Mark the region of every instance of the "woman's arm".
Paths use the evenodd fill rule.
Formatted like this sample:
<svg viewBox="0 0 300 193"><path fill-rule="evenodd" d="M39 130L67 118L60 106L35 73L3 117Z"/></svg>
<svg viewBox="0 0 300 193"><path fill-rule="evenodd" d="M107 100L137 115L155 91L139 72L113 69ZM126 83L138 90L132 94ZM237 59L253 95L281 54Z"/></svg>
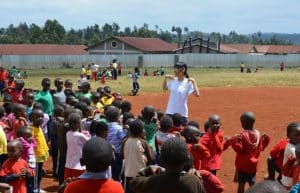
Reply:
<svg viewBox="0 0 300 193"><path fill-rule="evenodd" d="M163 83L163 90L168 90L167 83L168 78L169 79L172 80L175 78L171 75L166 75Z"/></svg>
<svg viewBox="0 0 300 193"><path fill-rule="evenodd" d="M193 94L197 96L201 95L199 94L199 90L196 82L194 78L190 78L188 79L193 85L194 90Z"/></svg>

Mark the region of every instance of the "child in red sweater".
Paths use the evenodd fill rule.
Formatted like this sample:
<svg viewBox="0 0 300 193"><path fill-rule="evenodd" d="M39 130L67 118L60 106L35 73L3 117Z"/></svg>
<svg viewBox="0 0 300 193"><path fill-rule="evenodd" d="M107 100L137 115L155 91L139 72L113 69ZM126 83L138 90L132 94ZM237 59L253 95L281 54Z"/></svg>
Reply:
<svg viewBox="0 0 300 193"><path fill-rule="evenodd" d="M22 143L18 140L13 140L8 143L7 148L8 155L9 159L7 159L4 163L0 172L0 180L3 182L7 183L13 187L13 193L25 193L27 192L26 183L26 177L34 175L33 174L33 172L29 167L26 161L22 159L21 160L22 148Z"/></svg>
<svg viewBox="0 0 300 193"><path fill-rule="evenodd" d="M210 127L208 131L204 134L200 142L204 146L209 149L210 153L210 157L203 157L201 170L202 169L209 171L215 175L216 175L217 171L221 169L221 163L222 161L221 154L227 147L227 143L225 144L223 131L220 129L221 125L221 120L220 116L216 115L211 115L209 118Z"/></svg>
<svg viewBox="0 0 300 193"><path fill-rule="evenodd" d="M292 186L296 185L299 181L300 183L300 144L297 144L295 148L295 152L296 158L295 158L291 156L285 164L284 164L282 169L283 173L291 177L292 177Z"/></svg>
<svg viewBox="0 0 300 193"><path fill-rule="evenodd" d="M244 130L243 132L231 138L230 141L232 147L236 153L236 158L235 162L238 186L238 193L244 193L245 184L248 182L250 187L255 184L255 178L257 170L258 160L261 151L265 149L269 143L270 137L265 134L261 136L258 130L253 128L255 121L255 115L251 112L244 112L240 118L241 123Z"/></svg>
<svg viewBox="0 0 300 193"><path fill-rule="evenodd" d="M275 180L275 172L278 172L277 182L278 181L280 182L282 178L282 169L284 154L285 148L288 142L288 138L286 138L281 140L272 148L271 152L270 150L270 155L267 160L268 171L268 175L265 178L265 180Z"/></svg>
<svg viewBox="0 0 300 193"><path fill-rule="evenodd" d="M80 161L82 165L86 165L86 172L77 178L79 179L72 182L65 187L64 193L81 193L85 192L92 193L123 193L124 191L120 183L113 180L109 178L109 167L113 161L113 152L111 144L104 139L100 137L94 137L85 143L82 150L82 157Z"/></svg>
<svg viewBox="0 0 300 193"><path fill-rule="evenodd" d="M194 126L189 125L185 127L182 133L182 134L184 137L188 147L188 149L191 154L193 158L193 165L195 169L200 170L201 168L201 162L204 157L208 158L210 155L209 149L208 149L203 145L200 142L200 137L204 134Z"/></svg>

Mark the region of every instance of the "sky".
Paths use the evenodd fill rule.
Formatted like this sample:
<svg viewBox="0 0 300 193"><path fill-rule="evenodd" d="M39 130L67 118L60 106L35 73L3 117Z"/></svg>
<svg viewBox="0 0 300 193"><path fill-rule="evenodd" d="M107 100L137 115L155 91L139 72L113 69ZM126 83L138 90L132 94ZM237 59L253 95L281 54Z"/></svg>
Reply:
<svg viewBox="0 0 300 193"><path fill-rule="evenodd" d="M42 26L47 19L55 19L67 29L81 29L91 25L97 24L102 27L106 22L110 24L114 22L118 23L122 30L127 26L131 27L135 26L140 27L146 22L150 29L155 29L155 25L164 30L171 31L172 26L188 27L190 31L215 32L226 34L233 30L242 34L248 34L260 31L265 32L288 33L300 33L300 14L299 10L300 4L300 0L148 0L64 0L0 0L0 27L6 27L10 24L18 25L20 22L33 23Z"/></svg>

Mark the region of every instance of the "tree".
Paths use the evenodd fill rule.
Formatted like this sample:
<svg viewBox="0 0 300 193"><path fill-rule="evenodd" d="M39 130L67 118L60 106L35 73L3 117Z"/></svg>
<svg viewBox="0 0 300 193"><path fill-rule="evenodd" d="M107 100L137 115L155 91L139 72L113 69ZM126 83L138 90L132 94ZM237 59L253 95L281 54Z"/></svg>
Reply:
<svg viewBox="0 0 300 193"><path fill-rule="evenodd" d="M44 27L42 31L43 31L43 35L45 39L45 43L63 44L63 40L65 35L65 30L63 26L56 20L47 20L45 23Z"/></svg>

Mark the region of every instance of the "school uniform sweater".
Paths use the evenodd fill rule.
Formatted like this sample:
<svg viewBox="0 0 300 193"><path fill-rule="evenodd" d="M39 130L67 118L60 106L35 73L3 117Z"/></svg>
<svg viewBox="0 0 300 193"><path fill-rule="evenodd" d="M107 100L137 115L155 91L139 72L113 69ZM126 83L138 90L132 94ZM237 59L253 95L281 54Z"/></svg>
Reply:
<svg viewBox="0 0 300 193"><path fill-rule="evenodd" d="M69 183L64 191L64 193L123 193L124 191L122 185L118 182L114 181L110 179L82 179Z"/></svg>
<svg viewBox="0 0 300 193"><path fill-rule="evenodd" d="M200 143L197 144L199 145L195 147L194 144L187 144L189 152L192 154L193 158L193 164L195 169L200 170L201 168L201 163L204 158L204 157L208 158L210 157L210 153L209 149L205 147L205 146Z"/></svg>
<svg viewBox="0 0 300 193"><path fill-rule="evenodd" d="M201 175L202 179L203 185L206 191L206 193L222 193L224 190L224 186L222 182L221 182L219 178L210 172L206 170L200 170Z"/></svg>
<svg viewBox="0 0 300 193"><path fill-rule="evenodd" d="M262 137L257 130L244 130L243 132L231 138L230 142L232 147L236 153L235 165L237 170L238 171L250 174L253 174L257 172L257 168L260 152L264 150L267 146L269 144L270 138L269 136Z"/></svg>
<svg viewBox="0 0 300 193"><path fill-rule="evenodd" d="M288 142L288 139L283 139L281 140L274 146L270 152L270 156L274 161L275 159L276 166L282 170L284 154L285 148Z"/></svg>
<svg viewBox="0 0 300 193"><path fill-rule="evenodd" d="M204 134L200 141L202 145L204 145L210 152L210 156L208 157L204 157L203 156L201 169L208 170L208 171L217 170L221 169L221 161L222 163L221 152L222 154L224 148L224 144L223 140L224 134L222 130L217 131L219 132L213 132L209 131Z"/></svg>
<svg viewBox="0 0 300 193"><path fill-rule="evenodd" d="M290 159L284 164L282 168L282 172L285 176L293 178L292 179L292 186L293 186L299 182L300 180L300 165L298 163L294 163L296 162L295 158L291 158L293 159Z"/></svg>

